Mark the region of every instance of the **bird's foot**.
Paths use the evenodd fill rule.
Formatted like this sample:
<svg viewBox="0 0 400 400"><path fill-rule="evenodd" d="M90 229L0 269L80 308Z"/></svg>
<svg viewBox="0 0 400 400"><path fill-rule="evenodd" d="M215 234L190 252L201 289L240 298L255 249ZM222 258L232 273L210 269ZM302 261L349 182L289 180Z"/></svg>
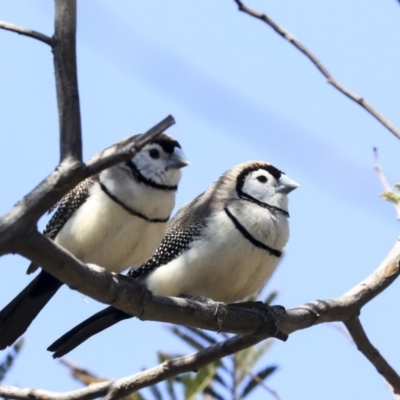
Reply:
<svg viewBox="0 0 400 400"><path fill-rule="evenodd" d="M263 319L263 323L261 324L259 328L253 335L259 335L265 333L266 327L270 327L272 323L275 326L276 330L275 334L273 336L281 340L286 341L288 337L288 335L280 330L280 327L284 319L285 313L285 308L281 306L271 306L261 301L248 301L244 302L234 303L228 305L228 307L235 308L239 308L251 310L257 310L260 314Z"/></svg>

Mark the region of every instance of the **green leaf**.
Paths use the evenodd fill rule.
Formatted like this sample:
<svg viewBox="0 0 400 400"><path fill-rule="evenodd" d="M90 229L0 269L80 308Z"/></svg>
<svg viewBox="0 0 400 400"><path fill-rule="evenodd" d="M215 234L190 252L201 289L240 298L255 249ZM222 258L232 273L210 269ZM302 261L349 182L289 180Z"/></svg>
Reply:
<svg viewBox="0 0 400 400"><path fill-rule="evenodd" d="M274 291L272 291L267 297L264 301L266 304L270 304L271 303L276 299L279 294L280 293L276 290Z"/></svg>
<svg viewBox="0 0 400 400"><path fill-rule="evenodd" d="M225 398L217 392L210 386L209 386L205 388L203 392L205 394L210 395L213 400L225 400Z"/></svg>
<svg viewBox="0 0 400 400"><path fill-rule="evenodd" d="M158 361L161 363L172 359L182 357L182 355L180 354L171 354L165 353L161 351L160 351L158 352L157 353Z"/></svg>
<svg viewBox="0 0 400 400"><path fill-rule="evenodd" d="M122 400L146 400L144 396L139 392L135 392L123 398Z"/></svg>
<svg viewBox="0 0 400 400"><path fill-rule="evenodd" d="M197 394L202 393L206 387L208 387L214 376L218 366L213 363L207 366L202 368L197 372L195 377L191 379L191 383L186 386L185 397L186 400L193 400Z"/></svg>
<svg viewBox="0 0 400 400"><path fill-rule="evenodd" d="M236 360L235 379L238 386L244 379L247 376L248 372L252 370L256 364L260 359L269 349L273 342L273 339L267 339L262 343L256 346L253 346L247 349L245 349L235 354Z"/></svg>
<svg viewBox="0 0 400 400"><path fill-rule="evenodd" d="M187 334L180 329L172 326L171 331L173 333L181 339L192 347L199 351L200 350L204 349L205 346L203 345L191 336Z"/></svg>
<svg viewBox="0 0 400 400"><path fill-rule="evenodd" d="M207 342L207 343L212 344L212 345L217 343L218 341L217 339L208 334L197 328L189 327L185 327L185 329L198 336Z"/></svg>
<svg viewBox="0 0 400 400"><path fill-rule="evenodd" d="M259 379L264 380L268 377L273 373L274 373L277 368L277 366L268 366L256 374L255 374ZM250 380L243 390L241 397L242 398L246 397L252 390L256 388L259 384L253 377L250 377Z"/></svg>
<svg viewBox="0 0 400 400"><path fill-rule="evenodd" d="M4 359L0 364L0 381L1 383L4 379L7 373L11 368L15 360L18 356L22 348L24 343L24 339L20 338L12 347L11 349Z"/></svg>
<svg viewBox="0 0 400 400"><path fill-rule="evenodd" d="M216 372L213 379L215 381L222 385L224 387L228 388L228 385L224 380L221 375Z"/></svg>
<svg viewBox="0 0 400 400"><path fill-rule="evenodd" d="M167 379L166 384L167 391L169 395L172 400L177 400L177 396L175 390L174 382L175 384L175 382L173 378L169 378L171 379Z"/></svg>
<svg viewBox="0 0 400 400"><path fill-rule="evenodd" d="M149 387L149 388L151 392L154 397L154 399L159 400L163 400L162 394L158 387L158 385L153 385Z"/></svg>
<svg viewBox="0 0 400 400"><path fill-rule="evenodd" d="M400 204L400 195L394 192L390 191L385 191L385 192L381 194L381 198L387 201L391 202L395 204Z"/></svg>

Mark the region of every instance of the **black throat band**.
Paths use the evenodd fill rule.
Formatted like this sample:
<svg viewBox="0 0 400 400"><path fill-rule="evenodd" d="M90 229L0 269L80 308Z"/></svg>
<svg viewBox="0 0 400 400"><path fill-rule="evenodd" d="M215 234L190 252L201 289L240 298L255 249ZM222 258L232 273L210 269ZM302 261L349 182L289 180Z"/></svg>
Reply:
<svg viewBox="0 0 400 400"><path fill-rule="evenodd" d="M136 180L146 185L156 189L167 191L177 191L178 187L177 185L173 186L163 185L164 184L159 184L150 179L149 179L142 175L135 164L131 160L126 163L126 164L131 170Z"/></svg>
<svg viewBox="0 0 400 400"><path fill-rule="evenodd" d="M157 218L152 219L141 213L131 208L124 203L109 191L107 187L100 181L99 180L99 184L101 189L109 198L120 206L126 211L130 214L137 217L149 222L154 223L167 223L170 217L159 219Z"/></svg>
<svg viewBox="0 0 400 400"><path fill-rule="evenodd" d="M261 207L277 212L281 213L287 217L288 218L290 217L289 212L278 207L271 205L267 203L264 203L249 195L245 193L242 192L238 195L244 200L246 200L258 205Z"/></svg>
<svg viewBox="0 0 400 400"><path fill-rule="evenodd" d="M282 253L281 251L275 249L268 246L254 238L244 227L233 214L229 211L228 207L225 207L224 210L227 215L233 223L237 229L241 232L244 237L248 240L255 246L259 248L261 248L268 252L269 254L279 258L281 257Z"/></svg>

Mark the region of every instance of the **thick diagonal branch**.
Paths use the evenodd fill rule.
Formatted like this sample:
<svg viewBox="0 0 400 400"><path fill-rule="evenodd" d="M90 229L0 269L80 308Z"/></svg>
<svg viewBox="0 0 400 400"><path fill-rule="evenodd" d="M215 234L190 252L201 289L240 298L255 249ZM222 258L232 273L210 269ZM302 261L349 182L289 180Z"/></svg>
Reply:
<svg viewBox="0 0 400 400"><path fill-rule="evenodd" d="M253 17L262 21L268 25L277 33L293 45L308 58L327 80L330 84L343 94L358 104L383 125L399 139L400 139L400 130L384 116L379 112L363 98L355 94L335 79L332 75L316 56L305 46L285 29L274 21L264 13L253 10L247 6L240 0L234 0L238 6L239 10Z"/></svg>

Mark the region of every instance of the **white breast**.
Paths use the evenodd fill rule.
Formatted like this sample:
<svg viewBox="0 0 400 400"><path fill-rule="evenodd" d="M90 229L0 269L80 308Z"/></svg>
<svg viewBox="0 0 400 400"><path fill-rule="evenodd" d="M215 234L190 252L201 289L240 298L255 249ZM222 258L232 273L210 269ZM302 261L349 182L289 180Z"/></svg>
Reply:
<svg viewBox="0 0 400 400"><path fill-rule="evenodd" d="M209 222L207 227L204 231L204 237L193 242L192 247L181 256L164 266L157 268L146 280L147 285L154 294L174 296L184 295L206 296L216 301L233 302L242 299L259 290L270 277L279 262L279 258L270 254L265 250L255 246L239 232L224 211L219 211ZM283 216L273 216L266 210L257 206L233 208L232 212L253 237L268 246L281 252L288 239L289 233L287 219Z"/></svg>
<svg viewBox="0 0 400 400"><path fill-rule="evenodd" d="M73 215L67 222L54 240L67 249L84 262L96 264L114 272L121 272L129 267L138 267L150 258L160 243L165 232L167 223L152 223L130 214L106 195L97 183L92 186L88 199ZM147 203L145 194L135 190L135 194L124 200L129 206L151 218L166 218L173 208L173 204L168 197L162 207L158 204L153 204L150 197L159 197L161 196L147 195Z"/></svg>

